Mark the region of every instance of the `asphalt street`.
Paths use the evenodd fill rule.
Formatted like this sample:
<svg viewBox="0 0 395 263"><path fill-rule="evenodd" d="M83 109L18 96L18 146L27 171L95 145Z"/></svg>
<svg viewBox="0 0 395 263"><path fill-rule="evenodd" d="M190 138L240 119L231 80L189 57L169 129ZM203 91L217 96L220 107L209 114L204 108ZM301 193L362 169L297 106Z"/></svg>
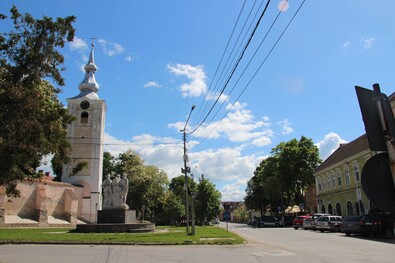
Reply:
<svg viewBox="0 0 395 263"><path fill-rule="evenodd" d="M83 262L101 263L106 262L116 263L121 262L134 262L138 263L159 262L188 262L192 263L213 262L227 263L246 262L296 263L301 262L394 262L394 240L388 240L376 238L370 239L359 237L347 237L341 233L324 233L302 230L295 230L291 228L267 228L255 229L243 224L228 224L228 229L242 236L248 240L248 244L232 246L135 246L118 245L114 246L102 245L0 245L0 263L18 263L27 262L31 263L54 262L58 263ZM226 227L226 223L221 223L221 227Z"/></svg>

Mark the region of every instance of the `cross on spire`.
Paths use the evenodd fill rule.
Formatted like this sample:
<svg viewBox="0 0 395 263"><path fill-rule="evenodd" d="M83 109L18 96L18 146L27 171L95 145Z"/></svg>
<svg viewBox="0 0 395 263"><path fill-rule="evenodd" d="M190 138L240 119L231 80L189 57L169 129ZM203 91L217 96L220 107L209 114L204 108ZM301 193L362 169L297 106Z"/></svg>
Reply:
<svg viewBox="0 0 395 263"><path fill-rule="evenodd" d="M93 36L94 37L91 37L92 42L91 44L92 48L94 46L94 42L97 38Z"/></svg>

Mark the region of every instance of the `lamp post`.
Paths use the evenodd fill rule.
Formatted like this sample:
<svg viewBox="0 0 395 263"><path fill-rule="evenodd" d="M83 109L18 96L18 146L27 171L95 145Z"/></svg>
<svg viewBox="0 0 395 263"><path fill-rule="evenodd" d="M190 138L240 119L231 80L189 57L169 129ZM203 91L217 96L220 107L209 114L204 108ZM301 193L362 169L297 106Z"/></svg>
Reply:
<svg viewBox="0 0 395 263"><path fill-rule="evenodd" d="M189 203L188 198L189 194L188 189L188 177L187 175L190 169L187 165L188 159L186 145L186 128L191 115L196 106L194 104L191 108L190 112L187 119L183 130L179 130L182 132L183 132L183 139L184 145L183 150L184 152L183 157L184 165L184 169L181 169L183 173L184 171L185 181L185 185L184 183L185 192L186 196L185 199L186 209L185 207L186 215L186 233L189 234Z"/></svg>

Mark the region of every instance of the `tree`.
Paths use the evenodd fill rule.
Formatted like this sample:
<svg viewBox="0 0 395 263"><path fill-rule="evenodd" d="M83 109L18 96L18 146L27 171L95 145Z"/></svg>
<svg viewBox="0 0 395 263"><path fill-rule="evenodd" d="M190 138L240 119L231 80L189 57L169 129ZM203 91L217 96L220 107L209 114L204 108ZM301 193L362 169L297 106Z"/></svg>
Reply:
<svg viewBox="0 0 395 263"><path fill-rule="evenodd" d="M286 198L294 201L297 203L303 201L303 196L308 186L314 183L314 172L315 170L321 162L318 149L314 144L312 140L302 136L299 141L295 139L291 140L286 143L281 143L271 151L278 160L278 175L280 178Z"/></svg>
<svg viewBox="0 0 395 263"><path fill-rule="evenodd" d="M184 206L184 211L182 216L186 221L186 213L185 209L186 201L185 195L186 197L185 184L185 175L181 175L172 179L169 185L169 191L173 192L175 196L177 196L182 202ZM191 197L192 192L196 192L196 183L192 178L188 176L187 178L188 192L189 196L188 197L188 208L190 209L192 202L192 195Z"/></svg>
<svg viewBox="0 0 395 263"><path fill-rule="evenodd" d="M286 142L282 142L271 150L271 156L263 160L256 169L253 177L249 180L247 184L245 201L248 209L259 209L263 214L263 210L271 206L271 208L280 206L283 208L291 203L299 203L303 201L303 196L307 187L314 182L314 173L315 169L321 161L319 158L318 148L313 144L312 140L302 136L299 141L295 139Z"/></svg>
<svg viewBox="0 0 395 263"><path fill-rule="evenodd" d="M105 175L111 174L110 175L117 173L116 172L116 163L115 159L111 154L110 152L104 152L103 155L103 176L105 179Z"/></svg>
<svg viewBox="0 0 395 263"><path fill-rule="evenodd" d="M127 203L129 207L138 211L142 208L143 204L145 207L145 216L153 218L162 208L162 198L166 191L168 185L168 181L166 173L155 166L151 165L144 165L143 159L136 153L130 150L119 155L116 166L116 172L119 173L126 174L129 180L129 191L127 197Z"/></svg>
<svg viewBox="0 0 395 263"><path fill-rule="evenodd" d="M261 215L265 213L263 212L270 203L270 199L268 193L266 193L265 182L264 177L266 173L264 173L265 168L268 162L268 159L264 159L256 169L253 176L247 183L246 194L245 199L245 203L248 209L259 210L261 213Z"/></svg>
<svg viewBox="0 0 395 263"><path fill-rule="evenodd" d="M243 223L247 223L249 216L249 214L245 206L244 206L236 208L233 212L234 212L234 217L236 221L236 222Z"/></svg>
<svg viewBox="0 0 395 263"><path fill-rule="evenodd" d="M221 193L216 189L214 184L209 180L204 178L204 174L199 180L199 184L197 186L197 192L195 200L196 217L198 224L203 224L217 218L220 211L221 199Z"/></svg>
<svg viewBox="0 0 395 263"><path fill-rule="evenodd" d="M41 19L35 19L29 14L20 14L15 6L10 9L14 30L8 33L0 33L0 154L0 185L6 187L7 194L15 196L20 193L15 189L17 180L36 176L36 169L40 164L43 156L50 154L54 155L52 164L55 172L59 173L61 163L68 161L68 155L70 147L66 139L66 127L73 119L57 98L60 88L56 88L48 81L52 81L59 87L65 84L60 72L65 69L62 66L64 59L58 49L64 47L65 41L72 41L74 37L74 29L72 25L75 19L74 15L54 20L45 16ZM0 19L6 19L6 15L0 14Z"/></svg>
<svg viewBox="0 0 395 263"><path fill-rule="evenodd" d="M174 225L175 225L175 222L180 221L185 218L185 206L183 200L178 196L171 191L167 191L164 195L162 200L163 206L163 212L162 217L164 221L165 224Z"/></svg>

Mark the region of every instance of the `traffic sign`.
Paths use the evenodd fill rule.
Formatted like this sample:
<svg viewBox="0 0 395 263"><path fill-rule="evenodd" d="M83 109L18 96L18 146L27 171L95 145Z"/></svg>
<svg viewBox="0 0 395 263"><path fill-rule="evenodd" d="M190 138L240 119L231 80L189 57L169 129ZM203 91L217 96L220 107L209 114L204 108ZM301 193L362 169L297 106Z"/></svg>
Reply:
<svg viewBox="0 0 395 263"><path fill-rule="evenodd" d="M231 219L231 215L229 211L225 211L223 215L223 219L226 221L232 220Z"/></svg>

